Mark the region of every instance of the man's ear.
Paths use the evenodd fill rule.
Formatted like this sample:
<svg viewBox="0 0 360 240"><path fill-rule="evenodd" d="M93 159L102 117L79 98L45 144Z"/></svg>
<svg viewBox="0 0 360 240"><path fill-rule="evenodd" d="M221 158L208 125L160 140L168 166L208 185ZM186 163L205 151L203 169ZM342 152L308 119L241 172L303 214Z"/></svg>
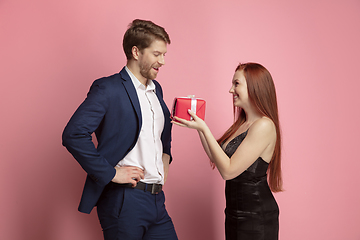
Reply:
<svg viewBox="0 0 360 240"><path fill-rule="evenodd" d="M132 49L132 55L135 60L138 60L140 52L140 50L136 47L138 46L133 46Z"/></svg>

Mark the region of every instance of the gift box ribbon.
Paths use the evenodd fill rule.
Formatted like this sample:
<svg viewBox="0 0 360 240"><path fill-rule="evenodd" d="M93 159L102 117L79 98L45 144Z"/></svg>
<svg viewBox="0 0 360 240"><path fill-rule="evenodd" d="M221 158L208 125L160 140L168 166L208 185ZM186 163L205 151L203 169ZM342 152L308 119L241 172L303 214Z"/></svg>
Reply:
<svg viewBox="0 0 360 240"><path fill-rule="evenodd" d="M194 95L190 95L187 97L191 98L191 111L195 113L196 114L197 101ZM193 120L193 117L190 117L190 120Z"/></svg>

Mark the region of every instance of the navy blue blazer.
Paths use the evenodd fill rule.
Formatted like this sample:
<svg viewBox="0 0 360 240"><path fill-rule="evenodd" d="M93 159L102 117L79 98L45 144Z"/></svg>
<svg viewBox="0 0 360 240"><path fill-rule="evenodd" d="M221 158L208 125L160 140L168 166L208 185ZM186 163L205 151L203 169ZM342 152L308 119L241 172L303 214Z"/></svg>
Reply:
<svg viewBox="0 0 360 240"><path fill-rule="evenodd" d="M62 137L63 144L79 163L88 175L85 184L82 196L78 210L85 213L90 213L96 204L104 188L113 178L116 172L114 168L135 145L138 138L142 123L141 109L135 88L130 77L124 67L120 73L94 81L84 101L78 108L72 116L64 130ZM171 156L171 131L172 125L170 119L170 113L163 99L163 93L160 85L157 81L153 80L156 87L156 94L162 107L165 119L164 128L161 137L163 148L163 152ZM93 144L91 135L94 131L98 142L97 149Z"/></svg>

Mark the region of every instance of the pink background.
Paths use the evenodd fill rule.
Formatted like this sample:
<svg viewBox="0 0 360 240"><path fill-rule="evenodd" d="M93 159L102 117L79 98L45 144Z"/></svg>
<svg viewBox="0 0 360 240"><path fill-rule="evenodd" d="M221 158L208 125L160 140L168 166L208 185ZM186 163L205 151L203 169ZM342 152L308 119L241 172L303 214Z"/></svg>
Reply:
<svg viewBox="0 0 360 240"><path fill-rule="evenodd" d="M228 92L236 65L240 62L255 61L269 69L276 83L283 136L283 171L285 192L274 194L280 207L280 240L324 239L329 240L360 240L360 199L358 174L360 166L358 150L360 130L358 125L360 121L359 107L360 5L359 0L330 1L318 0L289 1L285 0L219 1L212 2L199 0L167 1L64 0L60 1L38 0L1 0L0 5L0 107L1 113L0 166L0 239L13 240L62 240L75 239L94 240L103 238L95 210L89 215L76 212L86 174L61 144L61 133L69 118L84 98L93 80L119 71L126 62L121 43L127 25L135 18L149 19L165 27L171 38L165 67L161 68L158 78L164 89L166 101L170 108L174 97L192 94L207 100L206 121L218 138L232 122L232 100ZM173 127L173 162L166 187L167 207L173 219L180 239L191 240L224 240L224 183L217 171L211 170L195 131Z"/></svg>

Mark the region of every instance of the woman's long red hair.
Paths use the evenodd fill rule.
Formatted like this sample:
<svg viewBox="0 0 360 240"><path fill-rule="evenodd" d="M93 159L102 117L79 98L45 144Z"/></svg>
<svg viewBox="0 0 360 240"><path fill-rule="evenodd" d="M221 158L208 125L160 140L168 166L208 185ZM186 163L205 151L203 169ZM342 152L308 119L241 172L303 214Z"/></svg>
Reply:
<svg viewBox="0 0 360 240"><path fill-rule="evenodd" d="M235 71L243 71L247 84L249 98L255 105L261 114L272 120L276 128L276 142L274 152L268 168L269 182L270 189L274 192L278 192L282 191L281 157L281 136L278 113L277 101L275 87L272 77L266 68L259 64L255 63L246 63L244 64L239 64ZM243 110L234 106L234 110L235 122L224 134L221 138L216 141L220 144L227 140L230 136L234 134L239 127L246 121L246 116Z"/></svg>

